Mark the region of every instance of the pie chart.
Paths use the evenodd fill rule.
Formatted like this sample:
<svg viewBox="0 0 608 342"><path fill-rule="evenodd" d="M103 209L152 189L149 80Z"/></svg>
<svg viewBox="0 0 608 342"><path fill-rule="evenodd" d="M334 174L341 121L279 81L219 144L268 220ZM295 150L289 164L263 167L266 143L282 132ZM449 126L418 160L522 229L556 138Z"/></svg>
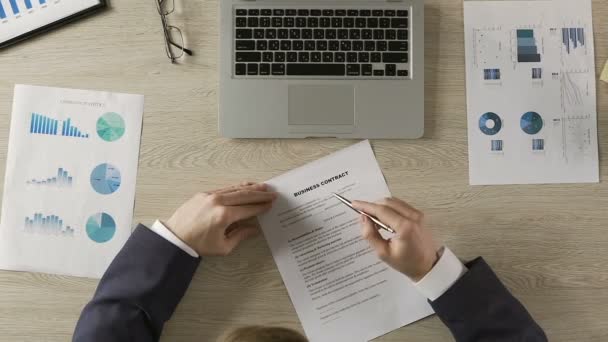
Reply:
<svg viewBox="0 0 608 342"><path fill-rule="evenodd" d="M479 127L482 132L487 135L495 135L501 131L502 125L502 121L500 117L495 113L491 112L487 112L480 117L479 122Z"/></svg>
<svg viewBox="0 0 608 342"><path fill-rule="evenodd" d="M118 140L124 135L125 131L125 123L122 117L118 113L110 112L106 113L99 118L96 125L96 130L100 138L108 142L112 142Z"/></svg>
<svg viewBox="0 0 608 342"><path fill-rule="evenodd" d="M113 218L109 214L105 213L99 213L89 217L86 223L86 230L87 234L92 241L99 243L104 243L112 239L116 231L116 224Z"/></svg>
<svg viewBox="0 0 608 342"><path fill-rule="evenodd" d="M90 180L92 188L98 193L104 195L111 194L118 190L121 184L121 177L120 172L117 168L110 164L104 163L94 168L91 174Z"/></svg>
<svg viewBox="0 0 608 342"><path fill-rule="evenodd" d="M542 130L543 126L543 119L538 113L534 112L526 112L521 118L520 124L523 131L528 134L533 135L538 134Z"/></svg>

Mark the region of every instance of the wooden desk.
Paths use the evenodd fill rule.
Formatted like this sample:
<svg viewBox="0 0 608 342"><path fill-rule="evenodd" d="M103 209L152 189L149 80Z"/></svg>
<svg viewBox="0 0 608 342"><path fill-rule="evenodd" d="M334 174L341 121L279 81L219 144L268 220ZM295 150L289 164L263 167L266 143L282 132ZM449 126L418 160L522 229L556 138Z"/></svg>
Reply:
<svg viewBox="0 0 608 342"><path fill-rule="evenodd" d="M604 341L608 340L608 184L574 185L469 187L464 69L462 3L454 0L426 0L426 48L427 138L414 141L373 141L373 145L393 193L427 212L430 229L463 259L483 255L507 285L546 330L552 341ZM262 181L354 143L335 140L226 140L217 137L218 1L186 0L172 22L182 27L196 56L179 66L171 65L165 56L160 21L153 1L113 1L112 10L0 53L0 111L4 124L0 125L0 172L3 177L14 83L34 84L138 93L147 95L134 221L150 223L159 216L165 218L194 192L235 183L243 179ZM247 243L229 258L206 258L171 322L166 327L164 341L213 341L226 330L244 324L276 324L302 329L263 237ZM97 283L93 280L30 273L0 272L0 341L69 341L80 311L92 295ZM378 339L382 341L451 341L448 331L435 316ZM598 71L608 57L608 2L593 0ZM602 179L607 180L608 120L608 84L598 83L600 148L602 152Z"/></svg>

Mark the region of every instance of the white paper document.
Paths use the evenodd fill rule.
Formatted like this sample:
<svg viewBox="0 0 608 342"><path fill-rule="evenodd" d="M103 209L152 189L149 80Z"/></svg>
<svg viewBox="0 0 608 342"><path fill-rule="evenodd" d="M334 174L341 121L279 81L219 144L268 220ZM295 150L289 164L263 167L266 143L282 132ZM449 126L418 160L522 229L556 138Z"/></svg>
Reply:
<svg viewBox="0 0 608 342"><path fill-rule="evenodd" d="M359 215L330 195L333 191L353 200L375 201L391 195L368 141L365 141L266 182L280 195L272 210L260 217L260 224L304 329L311 342L368 341L434 313L427 301L414 287L411 281L379 260L366 241L362 239Z"/></svg>
<svg viewBox="0 0 608 342"><path fill-rule="evenodd" d="M549 1L464 1L466 56L466 69L470 184L474 185L497 184L568 183L599 182L595 61L591 0L555 0Z"/></svg>
<svg viewBox="0 0 608 342"><path fill-rule="evenodd" d="M24 34L80 12L99 4L100 0L0 0L0 43L4 42Z"/></svg>
<svg viewBox="0 0 608 342"><path fill-rule="evenodd" d="M0 269L31 271L99 278L130 235L133 210L143 110L143 96L91 91L16 85L14 97L0 229Z"/></svg>

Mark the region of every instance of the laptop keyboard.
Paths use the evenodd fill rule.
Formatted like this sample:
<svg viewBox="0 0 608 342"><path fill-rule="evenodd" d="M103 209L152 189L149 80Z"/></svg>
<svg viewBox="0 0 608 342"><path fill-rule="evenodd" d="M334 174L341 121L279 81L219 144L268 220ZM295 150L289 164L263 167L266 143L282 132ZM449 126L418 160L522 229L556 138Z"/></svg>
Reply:
<svg viewBox="0 0 608 342"><path fill-rule="evenodd" d="M410 61L410 24L409 11L401 9L349 9L337 8L333 9L273 8L248 8L235 8L234 76L241 78L362 78L366 79L389 78L410 78Z"/></svg>

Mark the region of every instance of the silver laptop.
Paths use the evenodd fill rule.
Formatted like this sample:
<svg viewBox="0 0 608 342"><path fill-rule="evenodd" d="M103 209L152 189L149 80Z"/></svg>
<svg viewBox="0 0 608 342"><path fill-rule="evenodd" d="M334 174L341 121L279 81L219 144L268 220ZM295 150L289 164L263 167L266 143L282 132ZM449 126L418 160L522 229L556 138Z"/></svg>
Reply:
<svg viewBox="0 0 608 342"><path fill-rule="evenodd" d="M220 0L220 76L219 132L222 136L232 138L295 138L318 137L391 139L420 138L424 132L424 0L360 1L352 0L315 1L294 0Z"/></svg>

